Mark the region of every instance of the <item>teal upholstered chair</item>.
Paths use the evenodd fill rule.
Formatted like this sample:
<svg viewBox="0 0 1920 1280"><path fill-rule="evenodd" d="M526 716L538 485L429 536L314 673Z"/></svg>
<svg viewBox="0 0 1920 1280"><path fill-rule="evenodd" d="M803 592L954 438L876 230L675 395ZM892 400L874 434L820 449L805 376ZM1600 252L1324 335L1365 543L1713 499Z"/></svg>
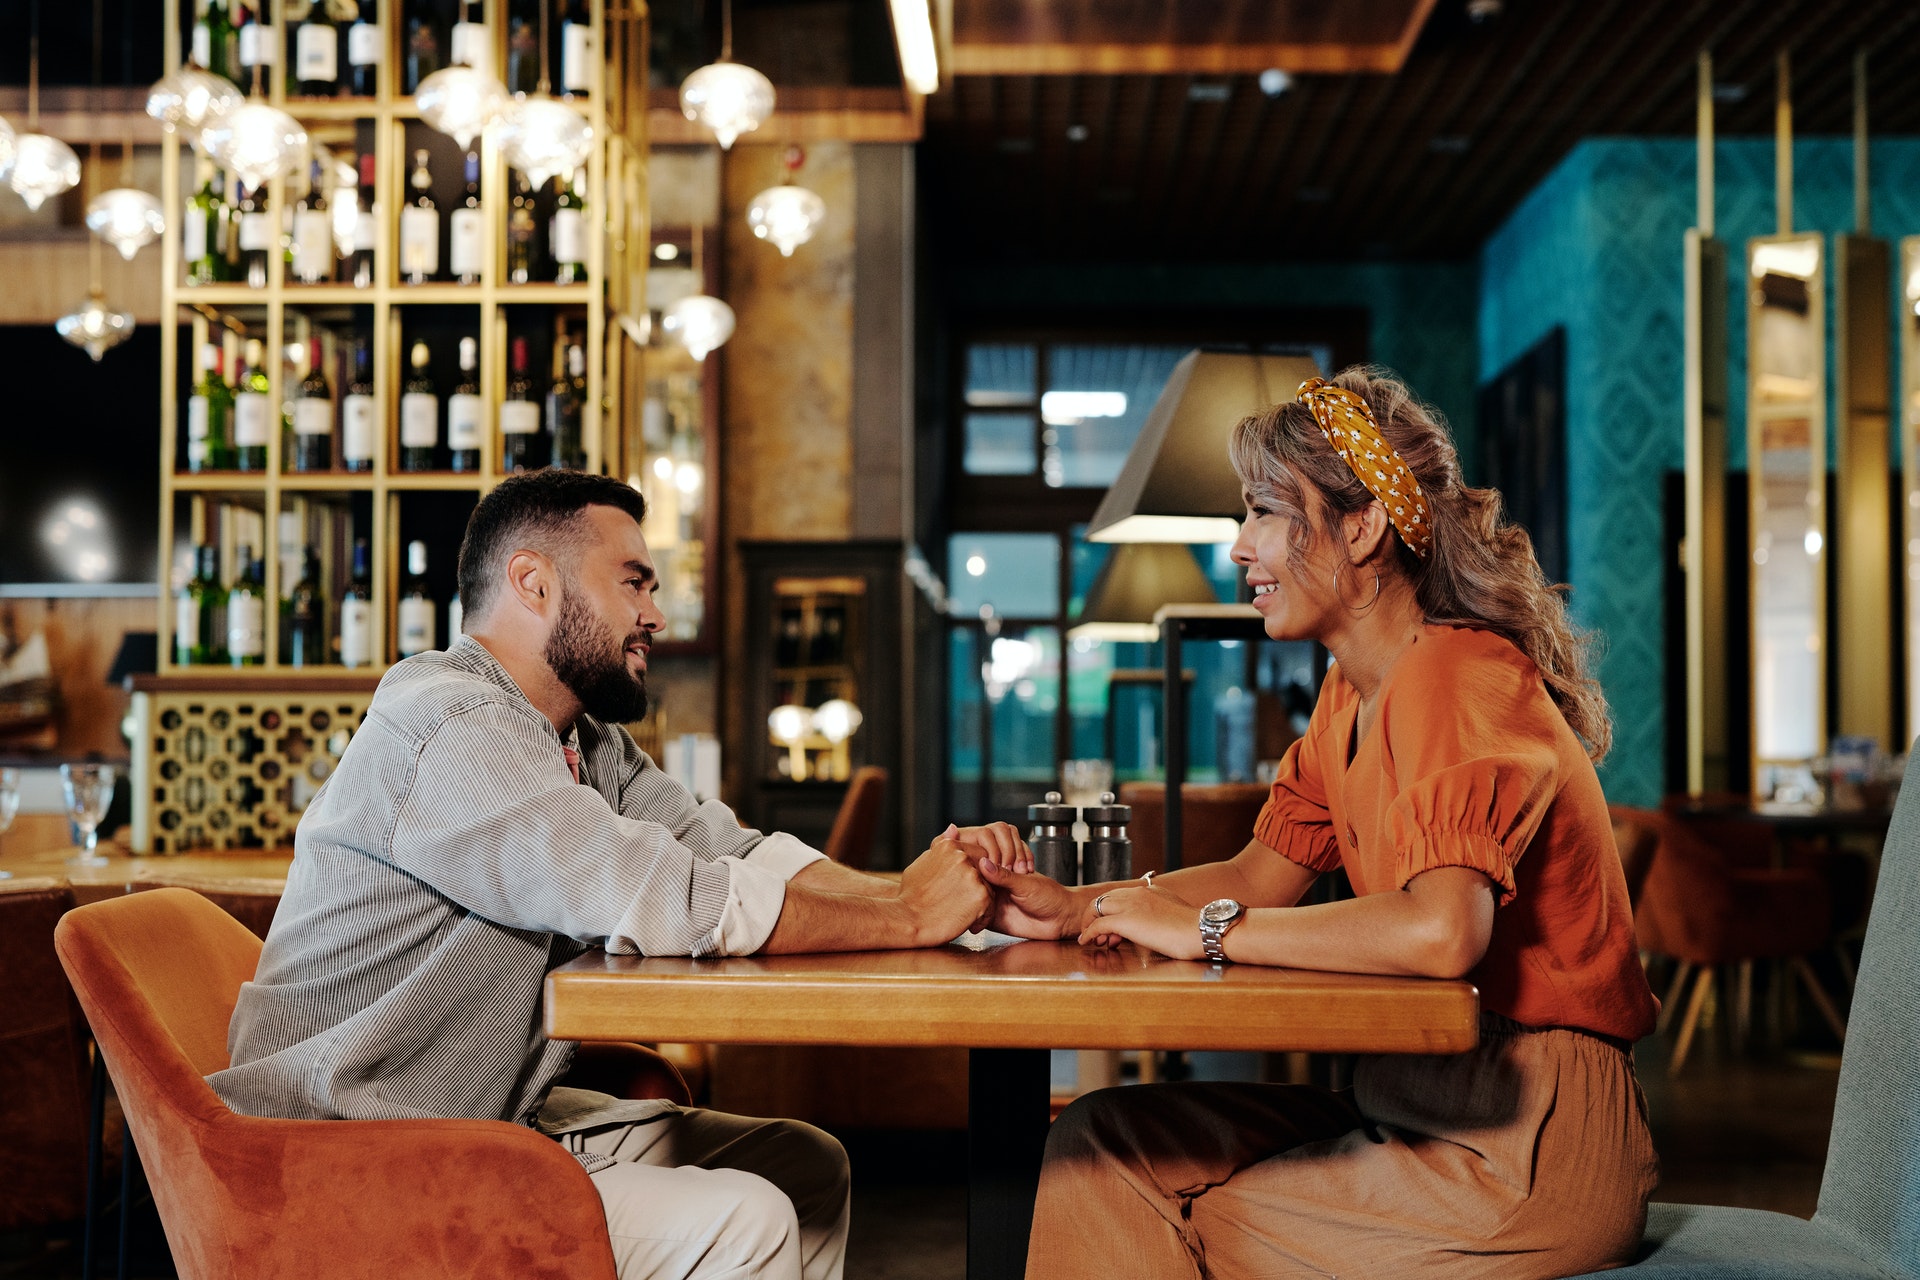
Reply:
<svg viewBox="0 0 1920 1280"><path fill-rule="evenodd" d="M1637 1264L1595 1276L1662 1280L1920 1280L1920 751L1914 751L1886 844L1859 973L1840 1077L1830 1147L1816 1214L1810 1222L1783 1214L1734 1208L1659 1204L1651 1205L1642 1258Z"/></svg>

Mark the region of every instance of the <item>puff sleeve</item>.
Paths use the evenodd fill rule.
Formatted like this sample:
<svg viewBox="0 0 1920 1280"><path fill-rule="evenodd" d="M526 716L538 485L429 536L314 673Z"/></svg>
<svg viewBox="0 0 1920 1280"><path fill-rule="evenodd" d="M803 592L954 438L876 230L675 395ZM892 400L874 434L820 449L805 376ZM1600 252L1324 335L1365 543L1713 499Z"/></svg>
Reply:
<svg viewBox="0 0 1920 1280"><path fill-rule="evenodd" d="M1561 784L1560 734L1569 732L1533 664L1505 643L1482 633L1455 633L1471 640L1421 645L1426 650L1392 687L1381 724L1398 793L1386 811L1381 832L1396 854L1395 885L1401 889L1418 874L1441 866L1463 866L1482 872L1498 886L1497 905L1505 906L1515 894L1515 867L1533 839Z"/></svg>
<svg viewBox="0 0 1920 1280"><path fill-rule="evenodd" d="M1272 790L1255 823L1254 837L1296 864L1324 874L1341 866L1341 856L1326 797L1326 771L1323 766L1331 739L1335 710L1353 695L1343 679L1331 674L1324 683L1306 734L1290 746L1278 767Z"/></svg>

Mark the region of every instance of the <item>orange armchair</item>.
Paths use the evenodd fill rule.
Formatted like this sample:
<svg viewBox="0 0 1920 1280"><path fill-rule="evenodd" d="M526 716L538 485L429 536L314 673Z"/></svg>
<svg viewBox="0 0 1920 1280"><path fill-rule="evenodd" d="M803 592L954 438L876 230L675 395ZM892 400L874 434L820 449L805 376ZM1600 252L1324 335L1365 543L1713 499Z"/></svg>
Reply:
<svg viewBox="0 0 1920 1280"><path fill-rule="evenodd" d="M237 1116L213 1093L203 1077L228 1065L227 1030L239 988L255 971L262 944L246 928L195 892L169 888L91 903L67 914L55 932L56 951L90 1020L141 1154L180 1275L201 1280L393 1280L400 1277L523 1277L615 1279L602 1205L585 1171L558 1143L516 1124L482 1120L294 1121Z"/></svg>

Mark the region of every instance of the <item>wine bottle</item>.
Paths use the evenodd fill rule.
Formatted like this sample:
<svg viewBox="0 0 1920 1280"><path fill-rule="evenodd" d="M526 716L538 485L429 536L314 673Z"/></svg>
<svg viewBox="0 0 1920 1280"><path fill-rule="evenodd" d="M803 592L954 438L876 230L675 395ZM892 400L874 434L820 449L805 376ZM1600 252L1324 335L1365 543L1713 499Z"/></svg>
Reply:
<svg viewBox="0 0 1920 1280"><path fill-rule="evenodd" d="M225 0L206 0L204 10L197 19L192 34L192 61L204 70L230 80L238 80L236 32Z"/></svg>
<svg viewBox="0 0 1920 1280"><path fill-rule="evenodd" d="M293 236L293 275L300 283L313 284L331 280L334 257L331 221L322 185L322 165L316 157L309 165L306 189L295 204Z"/></svg>
<svg viewBox="0 0 1920 1280"><path fill-rule="evenodd" d="M449 647L463 634L464 620L463 606L457 589L450 600L448 608L448 625Z"/></svg>
<svg viewBox="0 0 1920 1280"><path fill-rule="evenodd" d="M363 473L372 471L380 440L379 418L372 380L370 343L364 338L357 338L354 344L353 374L342 402L342 464L347 471Z"/></svg>
<svg viewBox="0 0 1920 1280"><path fill-rule="evenodd" d="M198 161L200 188L187 200L182 221L182 241L181 254L188 284L201 285L217 283L224 277L224 264L218 251L224 203L216 185L213 166L204 158Z"/></svg>
<svg viewBox="0 0 1920 1280"><path fill-rule="evenodd" d="M452 27L449 48L449 62L454 65L466 65L486 75L491 75L492 51L484 20L484 7L465 0L460 5L460 17Z"/></svg>
<svg viewBox="0 0 1920 1280"><path fill-rule="evenodd" d="M556 265L555 283L568 285L586 280L586 234L584 211L584 171L576 168L570 181L562 178L549 227L549 243Z"/></svg>
<svg viewBox="0 0 1920 1280"><path fill-rule="evenodd" d="M272 222L266 207L266 193L262 188L244 189L239 204L239 250L246 283L250 288L265 288L268 282L269 258L274 242Z"/></svg>
<svg viewBox="0 0 1920 1280"><path fill-rule="evenodd" d="M262 471L266 470L271 418L270 392L271 388L269 375L265 367L263 343L257 339L249 339L244 350L245 372L235 377L234 436L236 467L242 471Z"/></svg>
<svg viewBox="0 0 1920 1280"><path fill-rule="evenodd" d="M472 472L479 470L479 456L485 411L484 401L480 394L476 369L477 359L477 340L471 337L462 337L459 346L460 381L448 401L448 442L451 470L458 472Z"/></svg>
<svg viewBox="0 0 1920 1280"><path fill-rule="evenodd" d="M570 469L584 469L586 463L582 430L582 413L584 385L584 352L579 345L566 346L563 341L556 344L554 376L546 398L547 430L551 439L552 466Z"/></svg>
<svg viewBox="0 0 1920 1280"><path fill-rule="evenodd" d="M316 336L309 340L307 373L300 383L298 397L292 401L292 414L294 451L291 470L298 472L327 471L333 466L333 434L335 423L333 390L322 365L321 339Z"/></svg>
<svg viewBox="0 0 1920 1280"><path fill-rule="evenodd" d="M408 21L405 56L403 92L408 95L414 94L422 81L444 66L441 36L434 14L424 6L416 6Z"/></svg>
<svg viewBox="0 0 1920 1280"><path fill-rule="evenodd" d="M433 470L438 444L438 400L428 368L430 354L426 342L415 341L410 354L411 373L406 382L400 404L401 469L406 472Z"/></svg>
<svg viewBox="0 0 1920 1280"><path fill-rule="evenodd" d="M339 82L338 53L340 34L327 7L326 0L312 0L305 15L295 30L295 55L293 72L298 94L313 97L332 97L338 92Z"/></svg>
<svg viewBox="0 0 1920 1280"><path fill-rule="evenodd" d="M221 591L219 579L217 548L204 544L196 548L196 574L176 592L174 624L174 662L180 665L201 665L219 661L224 651L223 640L217 629Z"/></svg>
<svg viewBox="0 0 1920 1280"><path fill-rule="evenodd" d="M357 196L357 209L353 223L352 246L349 268L351 283L357 288L369 288L374 282L374 260L378 229L375 201L376 156L371 151L360 154L358 164L359 186Z"/></svg>
<svg viewBox="0 0 1920 1280"><path fill-rule="evenodd" d="M201 377L188 400L187 430L188 440L188 467L191 472L230 470L234 465L231 425L234 402L233 392L223 377L220 345L210 341L202 345L200 356Z"/></svg>
<svg viewBox="0 0 1920 1280"><path fill-rule="evenodd" d="M536 226L534 197L525 175L516 170L513 174L514 191L511 198L507 224L507 264L509 283L528 284L533 276L534 239Z"/></svg>
<svg viewBox="0 0 1920 1280"><path fill-rule="evenodd" d="M401 212L400 235L400 269L406 283L418 285L432 279L439 272L439 217L431 192L431 178L428 168L428 150L421 149L414 152L414 167L408 183L414 192L412 200Z"/></svg>
<svg viewBox="0 0 1920 1280"><path fill-rule="evenodd" d="M465 194L462 204L450 212L450 270L459 284L468 285L477 284L481 277L484 252L483 215L480 193L480 161L477 152L467 151L464 161Z"/></svg>
<svg viewBox="0 0 1920 1280"><path fill-rule="evenodd" d="M370 559L367 539L355 539L352 556L352 576L341 598L339 647L341 665L351 668L370 666L372 662L372 624L373 596L370 575Z"/></svg>
<svg viewBox="0 0 1920 1280"><path fill-rule="evenodd" d="M541 426L541 408L535 397L528 362L527 341L523 336L512 339L510 373L499 416L502 438L501 469L507 473L538 468L545 461L538 457L538 438Z"/></svg>
<svg viewBox="0 0 1920 1280"><path fill-rule="evenodd" d="M328 659L326 650L325 601L320 585L320 569L318 557L310 546L303 553L301 576L287 597L287 651L284 659L290 666L301 667L324 665Z"/></svg>
<svg viewBox="0 0 1920 1280"><path fill-rule="evenodd" d="M355 18L347 33L348 62L349 66L348 89L354 96L373 97L377 92L377 70L382 52L377 10L378 0L357 0Z"/></svg>
<svg viewBox="0 0 1920 1280"><path fill-rule="evenodd" d="M509 24L506 86L510 92L518 94L532 94L538 89L540 76L540 51L535 26L525 15L512 15Z"/></svg>
<svg viewBox="0 0 1920 1280"><path fill-rule="evenodd" d="M570 98L587 94L591 90L593 61L595 55L590 14L585 0L566 0L561 23L561 86L563 96Z"/></svg>
<svg viewBox="0 0 1920 1280"><path fill-rule="evenodd" d="M228 661L234 666L260 665L264 660L265 629L266 617L263 563L252 558L252 546L243 544L239 549L240 575L231 586L226 598Z"/></svg>
<svg viewBox="0 0 1920 1280"><path fill-rule="evenodd" d="M245 10L245 20L238 25L236 36L236 49L243 76L235 81L244 89L249 87L247 83L255 74L269 69L275 64L277 40L275 30L264 22L260 0Z"/></svg>
<svg viewBox="0 0 1920 1280"><path fill-rule="evenodd" d="M427 569L427 548L424 542L416 540L408 544L408 574L403 583L398 608L398 649L403 658L426 652L435 648L436 610L425 576Z"/></svg>

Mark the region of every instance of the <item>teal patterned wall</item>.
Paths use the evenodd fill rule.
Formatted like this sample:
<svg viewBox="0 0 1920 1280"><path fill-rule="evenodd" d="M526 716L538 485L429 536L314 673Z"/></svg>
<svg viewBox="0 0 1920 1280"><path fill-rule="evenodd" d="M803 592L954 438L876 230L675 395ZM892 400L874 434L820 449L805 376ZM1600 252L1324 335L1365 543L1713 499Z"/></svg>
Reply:
<svg viewBox="0 0 1920 1280"><path fill-rule="evenodd" d="M1691 139L1595 138L1581 143L1485 243L1480 260L1478 378L1493 376L1558 324L1567 329L1567 432L1570 572L1575 616L1603 640L1600 675L1615 713L1616 748L1601 773L1611 799L1626 804L1654 804L1663 790L1665 734L1662 482L1665 472L1681 467L1683 453L1682 240L1694 220L1695 154ZM1743 262L1745 240L1775 231L1772 140L1740 137L1716 145L1717 231L1735 263ZM1806 138L1795 144L1795 228L1833 233L1852 230L1852 148L1848 139ZM1920 139L1890 138L1872 144L1874 233L1889 239L1920 233ZM1744 467L1745 314L1743 272L1729 272L1729 454L1732 467Z"/></svg>

